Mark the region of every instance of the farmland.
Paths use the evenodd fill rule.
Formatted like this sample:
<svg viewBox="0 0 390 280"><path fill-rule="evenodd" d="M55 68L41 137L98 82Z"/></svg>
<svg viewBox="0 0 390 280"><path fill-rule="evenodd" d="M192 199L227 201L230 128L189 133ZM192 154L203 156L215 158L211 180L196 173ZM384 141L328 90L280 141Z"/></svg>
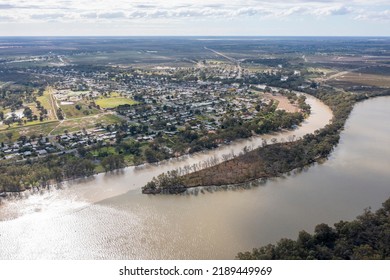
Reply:
<svg viewBox="0 0 390 280"><path fill-rule="evenodd" d="M348 85L361 86L365 86L384 87L382 88L390 87L390 76L388 75L382 75L370 74L358 72L348 72L336 78L332 79L329 80L329 83L333 85L339 85L343 86Z"/></svg>

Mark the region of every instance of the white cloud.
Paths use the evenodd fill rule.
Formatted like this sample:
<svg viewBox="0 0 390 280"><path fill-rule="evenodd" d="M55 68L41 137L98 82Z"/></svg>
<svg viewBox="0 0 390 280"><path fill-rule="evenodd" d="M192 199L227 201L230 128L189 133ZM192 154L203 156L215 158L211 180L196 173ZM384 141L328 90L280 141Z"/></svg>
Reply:
<svg viewBox="0 0 390 280"><path fill-rule="evenodd" d="M98 15L98 18L107 19L121 19L126 18L126 17L125 13L117 11L113 12L102 13Z"/></svg>
<svg viewBox="0 0 390 280"><path fill-rule="evenodd" d="M373 12L362 12L355 17L355 19L360 20L380 21L389 21L390 23L390 9L388 10Z"/></svg>
<svg viewBox="0 0 390 280"><path fill-rule="evenodd" d="M34 14L30 16L31 19L40 20L56 20L62 18L66 16L66 14L60 13L44 13L40 14Z"/></svg>
<svg viewBox="0 0 390 280"><path fill-rule="evenodd" d="M25 22L29 21L34 22L38 21L43 22L47 20L72 21L104 21L115 20L130 21L138 19L179 19L186 18L195 19L230 18L236 19L249 18L266 18L283 19L300 16L330 17L337 16L345 17L349 16L351 20L355 19L376 20L388 20L388 12L390 8L389 0L294 0L287 2L280 0L210 0L206 2L194 0L173 0L169 1L163 0L148 1L136 0L132 1L124 0L109 1L105 0L61 0L57 1L41 0L24 0L0 1L0 21L5 21L5 17L12 18L16 21Z"/></svg>
<svg viewBox="0 0 390 280"><path fill-rule="evenodd" d="M329 16L346 15L354 12L354 10L352 8L343 6L328 6L330 7L326 7L315 9L313 12L313 14L321 16Z"/></svg>

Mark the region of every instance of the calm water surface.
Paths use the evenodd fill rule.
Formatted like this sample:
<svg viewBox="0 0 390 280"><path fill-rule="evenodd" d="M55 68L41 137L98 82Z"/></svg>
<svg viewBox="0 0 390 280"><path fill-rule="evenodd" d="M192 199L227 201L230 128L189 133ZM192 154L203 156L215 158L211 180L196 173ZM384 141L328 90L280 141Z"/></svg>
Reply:
<svg viewBox="0 0 390 280"><path fill-rule="evenodd" d="M311 232L316 224L323 222L331 224L340 220L352 219L367 207L378 208L390 195L390 97L381 97L358 104L348 120L339 145L325 163L312 166L301 173L269 181L265 185L248 190L222 191L197 195L177 196L148 196L140 194L140 187L152 177L163 171L200 161L216 154L220 156L232 150L238 152L246 145L258 145L262 139L240 142L215 151L176 161L170 161L158 166L149 166L142 169L126 168L122 174L98 175L95 180L79 183L59 191L30 196L26 199L3 203L0 208L0 259L232 259L238 252L279 240L283 237L296 237L299 230L304 229ZM296 131L266 137L286 138L290 135L302 135L326 124L331 116L329 109L310 98L315 113Z"/></svg>

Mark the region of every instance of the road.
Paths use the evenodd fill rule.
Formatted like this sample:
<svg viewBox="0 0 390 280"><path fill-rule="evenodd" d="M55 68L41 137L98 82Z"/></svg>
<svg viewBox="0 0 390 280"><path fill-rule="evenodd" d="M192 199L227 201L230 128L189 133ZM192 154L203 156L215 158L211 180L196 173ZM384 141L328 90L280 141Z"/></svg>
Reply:
<svg viewBox="0 0 390 280"><path fill-rule="evenodd" d="M203 48L207 50L208 50L218 55L223 57L233 63L237 65L236 66L238 70L237 79L241 79L242 75L242 67L240 66L240 62L236 59L228 56L222 53L206 47Z"/></svg>
<svg viewBox="0 0 390 280"><path fill-rule="evenodd" d="M363 69L366 69L372 67L377 67L382 66L386 67L389 65L383 64L376 64L374 65L368 65L356 68L353 69L340 72L337 73L330 76L319 79L320 82L329 81L327 80L335 79L338 77L340 77L348 74L353 72L357 72Z"/></svg>

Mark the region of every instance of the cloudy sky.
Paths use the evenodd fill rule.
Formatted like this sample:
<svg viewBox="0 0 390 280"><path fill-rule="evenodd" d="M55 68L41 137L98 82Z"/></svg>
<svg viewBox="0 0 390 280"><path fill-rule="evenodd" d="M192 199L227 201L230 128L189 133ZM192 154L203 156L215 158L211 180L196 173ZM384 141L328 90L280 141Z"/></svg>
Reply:
<svg viewBox="0 0 390 280"><path fill-rule="evenodd" d="M314 36L390 36L390 0L292 0L288 1L274 0L210 0L206 1L194 0L156 0L152 1L132 0L20 0L5 1L0 0L0 36L39 35L69 36L92 35L235 35Z"/></svg>

